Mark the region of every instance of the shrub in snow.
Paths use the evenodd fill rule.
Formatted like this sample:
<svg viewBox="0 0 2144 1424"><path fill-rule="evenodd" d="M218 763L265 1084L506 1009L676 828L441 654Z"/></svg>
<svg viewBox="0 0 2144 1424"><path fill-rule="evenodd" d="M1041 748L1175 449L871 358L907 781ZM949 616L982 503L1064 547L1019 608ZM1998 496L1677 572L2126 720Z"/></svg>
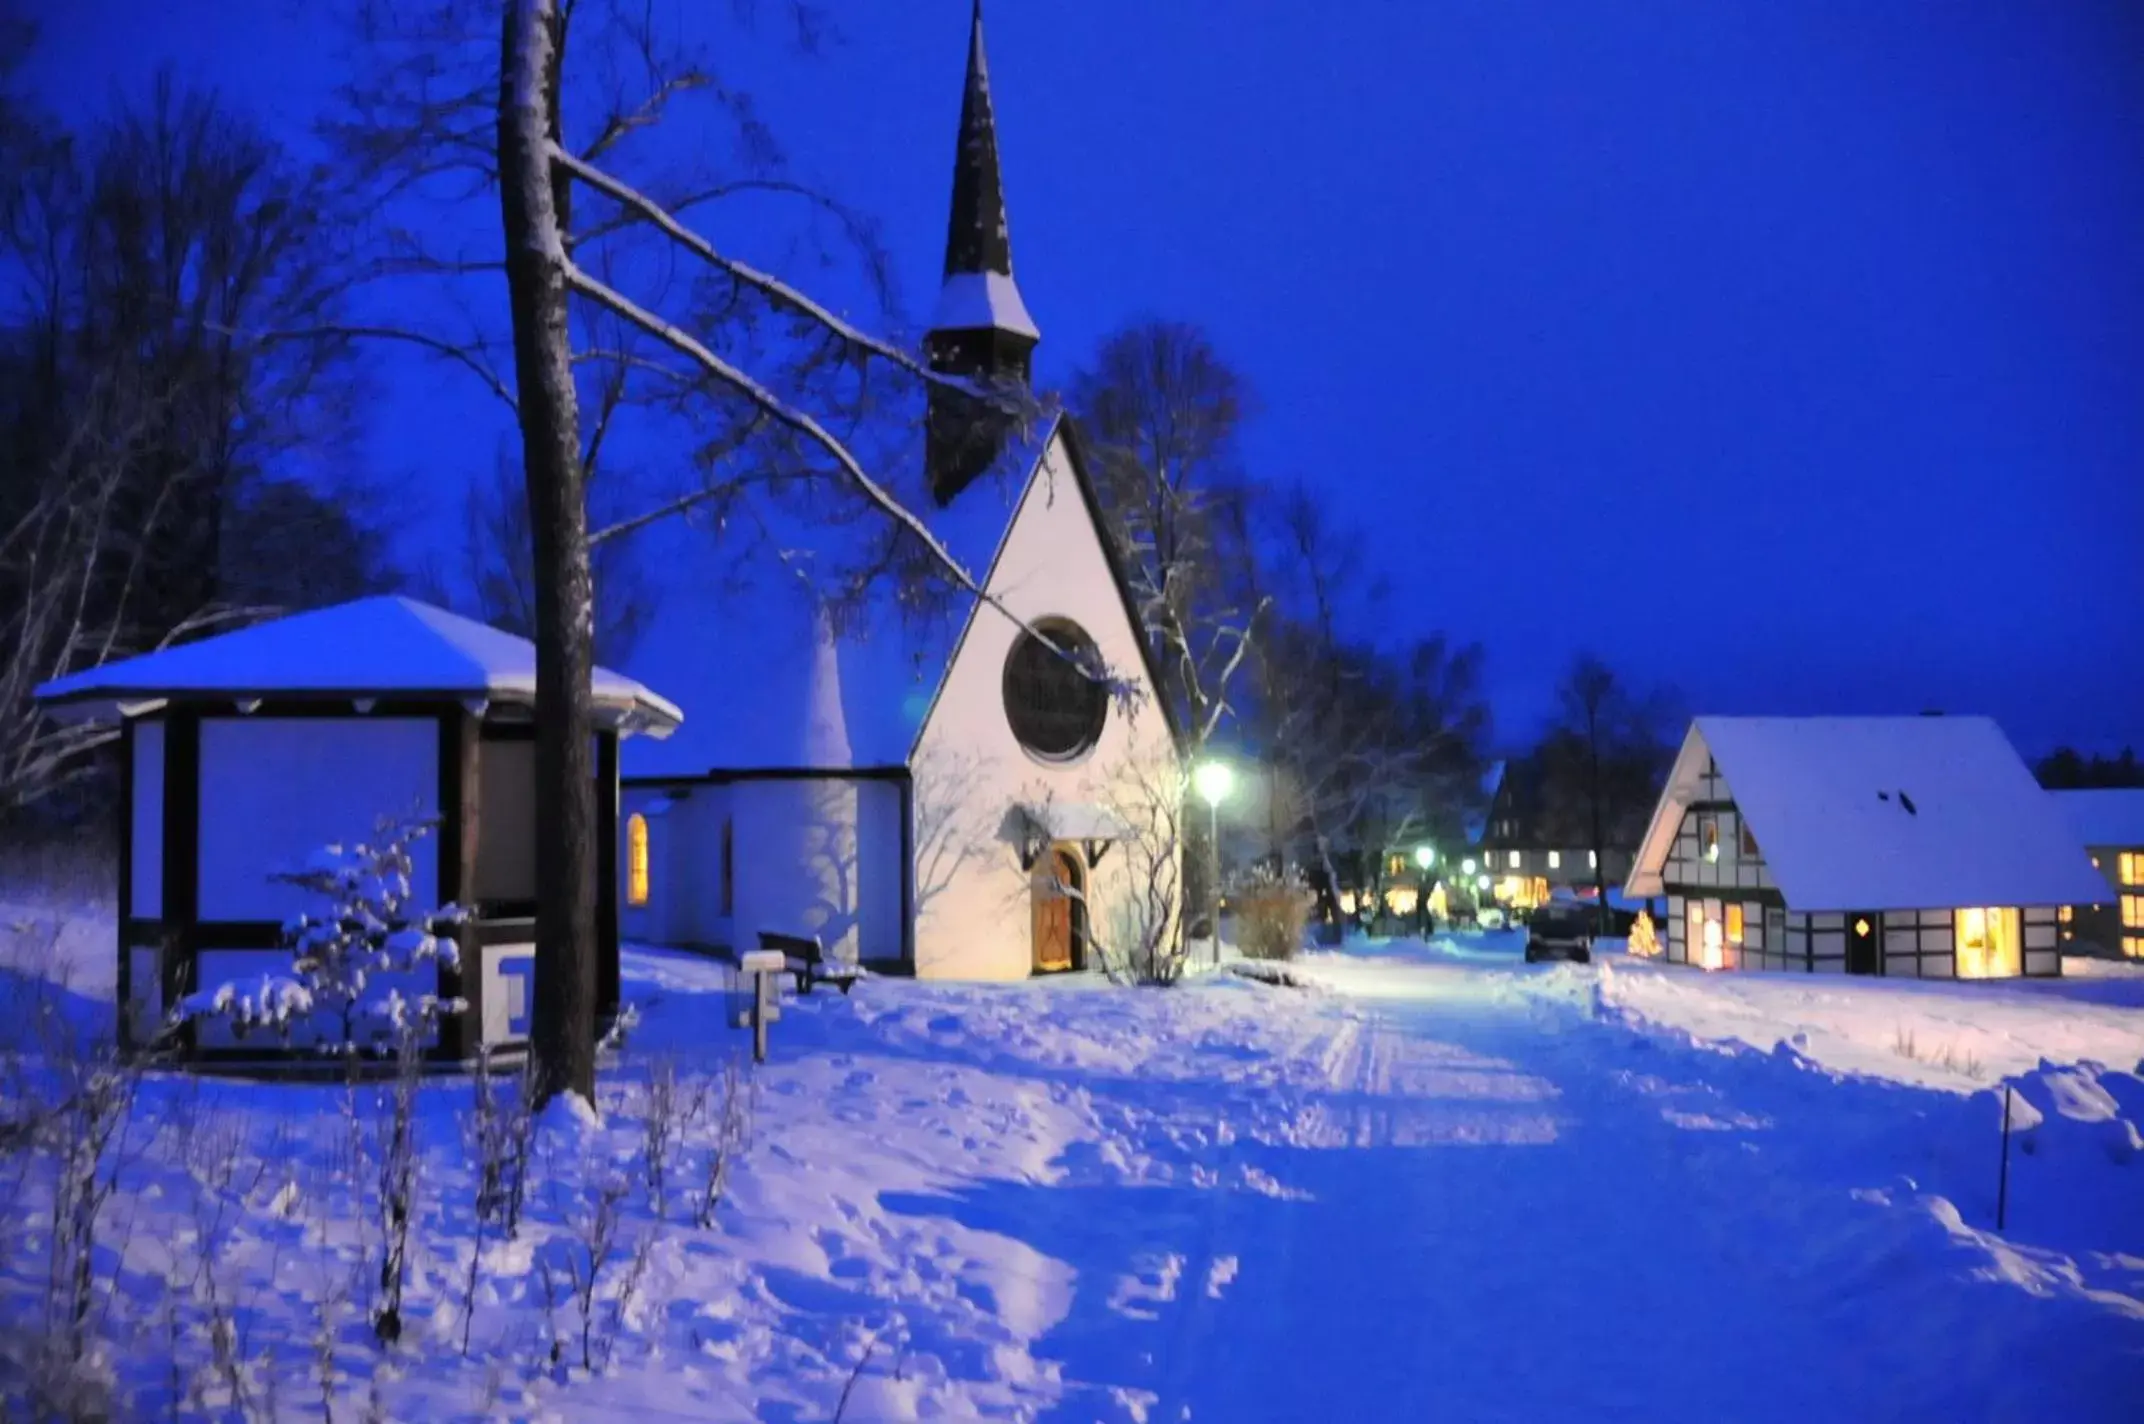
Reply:
<svg viewBox="0 0 2144 1424"><path fill-rule="evenodd" d="M288 971L196 992L180 1000L177 1020L220 1019L238 1035L266 1029L293 1043L302 1029L319 1037L306 1046L354 1064L359 1053L393 1054L397 1069L372 1154L377 1176L382 1255L374 1328L383 1344L399 1340L410 1236L416 1212L416 1097L423 1046L441 1018L466 1011L465 1000L442 998L436 991L438 970L460 966L453 929L464 917L457 907L421 911L412 897L413 845L432 830L428 820L381 818L372 842L325 846L301 869L272 877L306 891L318 907L289 920L283 934L292 959Z"/></svg>
<svg viewBox="0 0 2144 1424"><path fill-rule="evenodd" d="M1647 911L1642 909L1638 912L1628 939L1628 953L1643 957L1657 957L1660 953L1660 945L1656 929Z"/></svg>
<svg viewBox="0 0 2144 1424"><path fill-rule="evenodd" d="M451 932L464 916L456 906L421 912L412 901L413 844L431 832L431 821L382 817L373 842L328 846L315 853L304 868L271 877L314 895L322 909L294 917L284 928L292 960L288 971L215 986L184 996L174 1013L177 1020L219 1019L240 1036L265 1029L291 1041L302 1027L321 1033L316 1049L334 1055L394 1051L432 1031L440 1018L465 1011L466 1002L404 987L410 981L435 983L438 968L459 968L458 948Z"/></svg>
<svg viewBox="0 0 2144 1424"><path fill-rule="evenodd" d="M1299 948L1308 923L1311 900L1307 889L1293 878L1260 868L1246 892L1235 901L1237 947L1245 957L1260 960L1283 960L1292 958Z"/></svg>

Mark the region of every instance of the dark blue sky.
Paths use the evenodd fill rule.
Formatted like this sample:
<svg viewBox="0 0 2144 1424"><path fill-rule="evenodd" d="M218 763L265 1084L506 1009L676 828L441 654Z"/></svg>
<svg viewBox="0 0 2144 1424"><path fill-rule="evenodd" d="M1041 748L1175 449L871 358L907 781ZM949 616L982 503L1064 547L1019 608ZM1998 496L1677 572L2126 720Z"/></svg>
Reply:
<svg viewBox="0 0 2144 1424"><path fill-rule="evenodd" d="M1245 452L1254 471L1310 480L1371 536L1363 557L1393 584L1390 620L1485 642L1501 731L1528 734L1573 650L1588 645L1637 680L1676 683L1693 711L1988 711L2030 752L2056 741L2144 745L2144 8L2121 0L1991 4L1447 3L1442 0L997 0L989 9L991 57L1018 274L1044 336L1038 375L1059 380L1112 328L1145 313L1199 322L1252 380L1262 403ZM881 219L911 311L926 311L939 262L968 0L837 4L844 41L825 59L748 74L798 170ZM47 98L74 114L165 62L296 129L341 72L332 27L288 0L52 0L39 67ZM424 394L432 378L389 381L373 433L373 461L443 490L489 459L494 416L480 394Z"/></svg>

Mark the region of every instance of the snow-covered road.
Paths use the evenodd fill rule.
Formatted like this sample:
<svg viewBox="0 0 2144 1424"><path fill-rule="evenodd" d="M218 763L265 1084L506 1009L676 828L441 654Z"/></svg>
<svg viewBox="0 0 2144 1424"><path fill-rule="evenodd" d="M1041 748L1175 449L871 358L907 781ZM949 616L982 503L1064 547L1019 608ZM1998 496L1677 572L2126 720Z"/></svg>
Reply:
<svg viewBox="0 0 2144 1424"><path fill-rule="evenodd" d="M2067 1254L2020 1255L1972 1230L1992 1218L1997 1139L1973 1099L1810 1071L1792 1060L1679 1045L1595 1020L1591 970L1523 967L1491 952L1321 959L1311 972L1335 991L1342 1030L1321 1085L1286 1090L1288 1127L1272 1132L1276 1095L1216 1103L1207 1180L1270 1183L1264 1191L992 1183L898 1209L939 1212L1081 1266L1066 1319L1033 1345L1073 1386L1052 1418L1098 1418L1105 1400L1140 1399L1150 1419L1468 1418L1821 1419L2133 1418L2144 1366L2144 1205L2093 1248L2128 1253L2080 1282ZM2052 1246L2092 1253L2056 1229ZM2144 1181L2122 1172L2134 1203Z"/></svg>

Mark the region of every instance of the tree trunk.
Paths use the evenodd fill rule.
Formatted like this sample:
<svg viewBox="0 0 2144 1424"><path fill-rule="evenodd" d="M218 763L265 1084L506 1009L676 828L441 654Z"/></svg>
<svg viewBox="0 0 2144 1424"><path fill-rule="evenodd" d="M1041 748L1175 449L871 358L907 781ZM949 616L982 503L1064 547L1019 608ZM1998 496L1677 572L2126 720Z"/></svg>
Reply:
<svg viewBox="0 0 2144 1424"><path fill-rule="evenodd" d="M537 664L535 790L537 910L532 1045L538 1101L571 1091L593 1102L596 1004L596 812L592 706L593 598L568 321L564 212L546 147L554 128L563 23L554 0L507 0L498 117L500 188L516 370L516 389L533 548Z"/></svg>

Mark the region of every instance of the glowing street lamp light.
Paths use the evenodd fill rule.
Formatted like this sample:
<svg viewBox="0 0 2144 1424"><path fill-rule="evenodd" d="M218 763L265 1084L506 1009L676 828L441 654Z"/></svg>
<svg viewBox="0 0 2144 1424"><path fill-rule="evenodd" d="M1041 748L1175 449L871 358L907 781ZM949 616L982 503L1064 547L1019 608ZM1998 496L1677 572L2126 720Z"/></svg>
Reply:
<svg viewBox="0 0 2144 1424"><path fill-rule="evenodd" d="M1218 967L1220 956L1219 923L1220 898L1220 856L1218 836L1218 805L1231 794L1235 780L1234 770L1227 762L1207 759L1194 767L1192 777L1193 791L1209 805L1210 853L1210 935L1214 963Z"/></svg>
<svg viewBox="0 0 2144 1424"><path fill-rule="evenodd" d="M1198 796L1217 812L1218 805L1231 794L1235 778L1233 770L1228 763L1216 760L1208 760L1198 764L1193 773L1193 785Z"/></svg>
<svg viewBox="0 0 2144 1424"><path fill-rule="evenodd" d="M1489 891L1491 884L1491 879L1488 875L1484 874L1479 876L1476 883L1478 889L1484 892Z"/></svg>
<svg viewBox="0 0 2144 1424"><path fill-rule="evenodd" d="M1476 873L1477 867L1477 862L1472 858L1466 858L1462 864L1462 870L1464 875L1471 877Z"/></svg>
<svg viewBox="0 0 2144 1424"><path fill-rule="evenodd" d="M1427 844L1417 847L1415 854L1417 866L1426 871L1434 864L1436 856L1435 848Z"/></svg>

